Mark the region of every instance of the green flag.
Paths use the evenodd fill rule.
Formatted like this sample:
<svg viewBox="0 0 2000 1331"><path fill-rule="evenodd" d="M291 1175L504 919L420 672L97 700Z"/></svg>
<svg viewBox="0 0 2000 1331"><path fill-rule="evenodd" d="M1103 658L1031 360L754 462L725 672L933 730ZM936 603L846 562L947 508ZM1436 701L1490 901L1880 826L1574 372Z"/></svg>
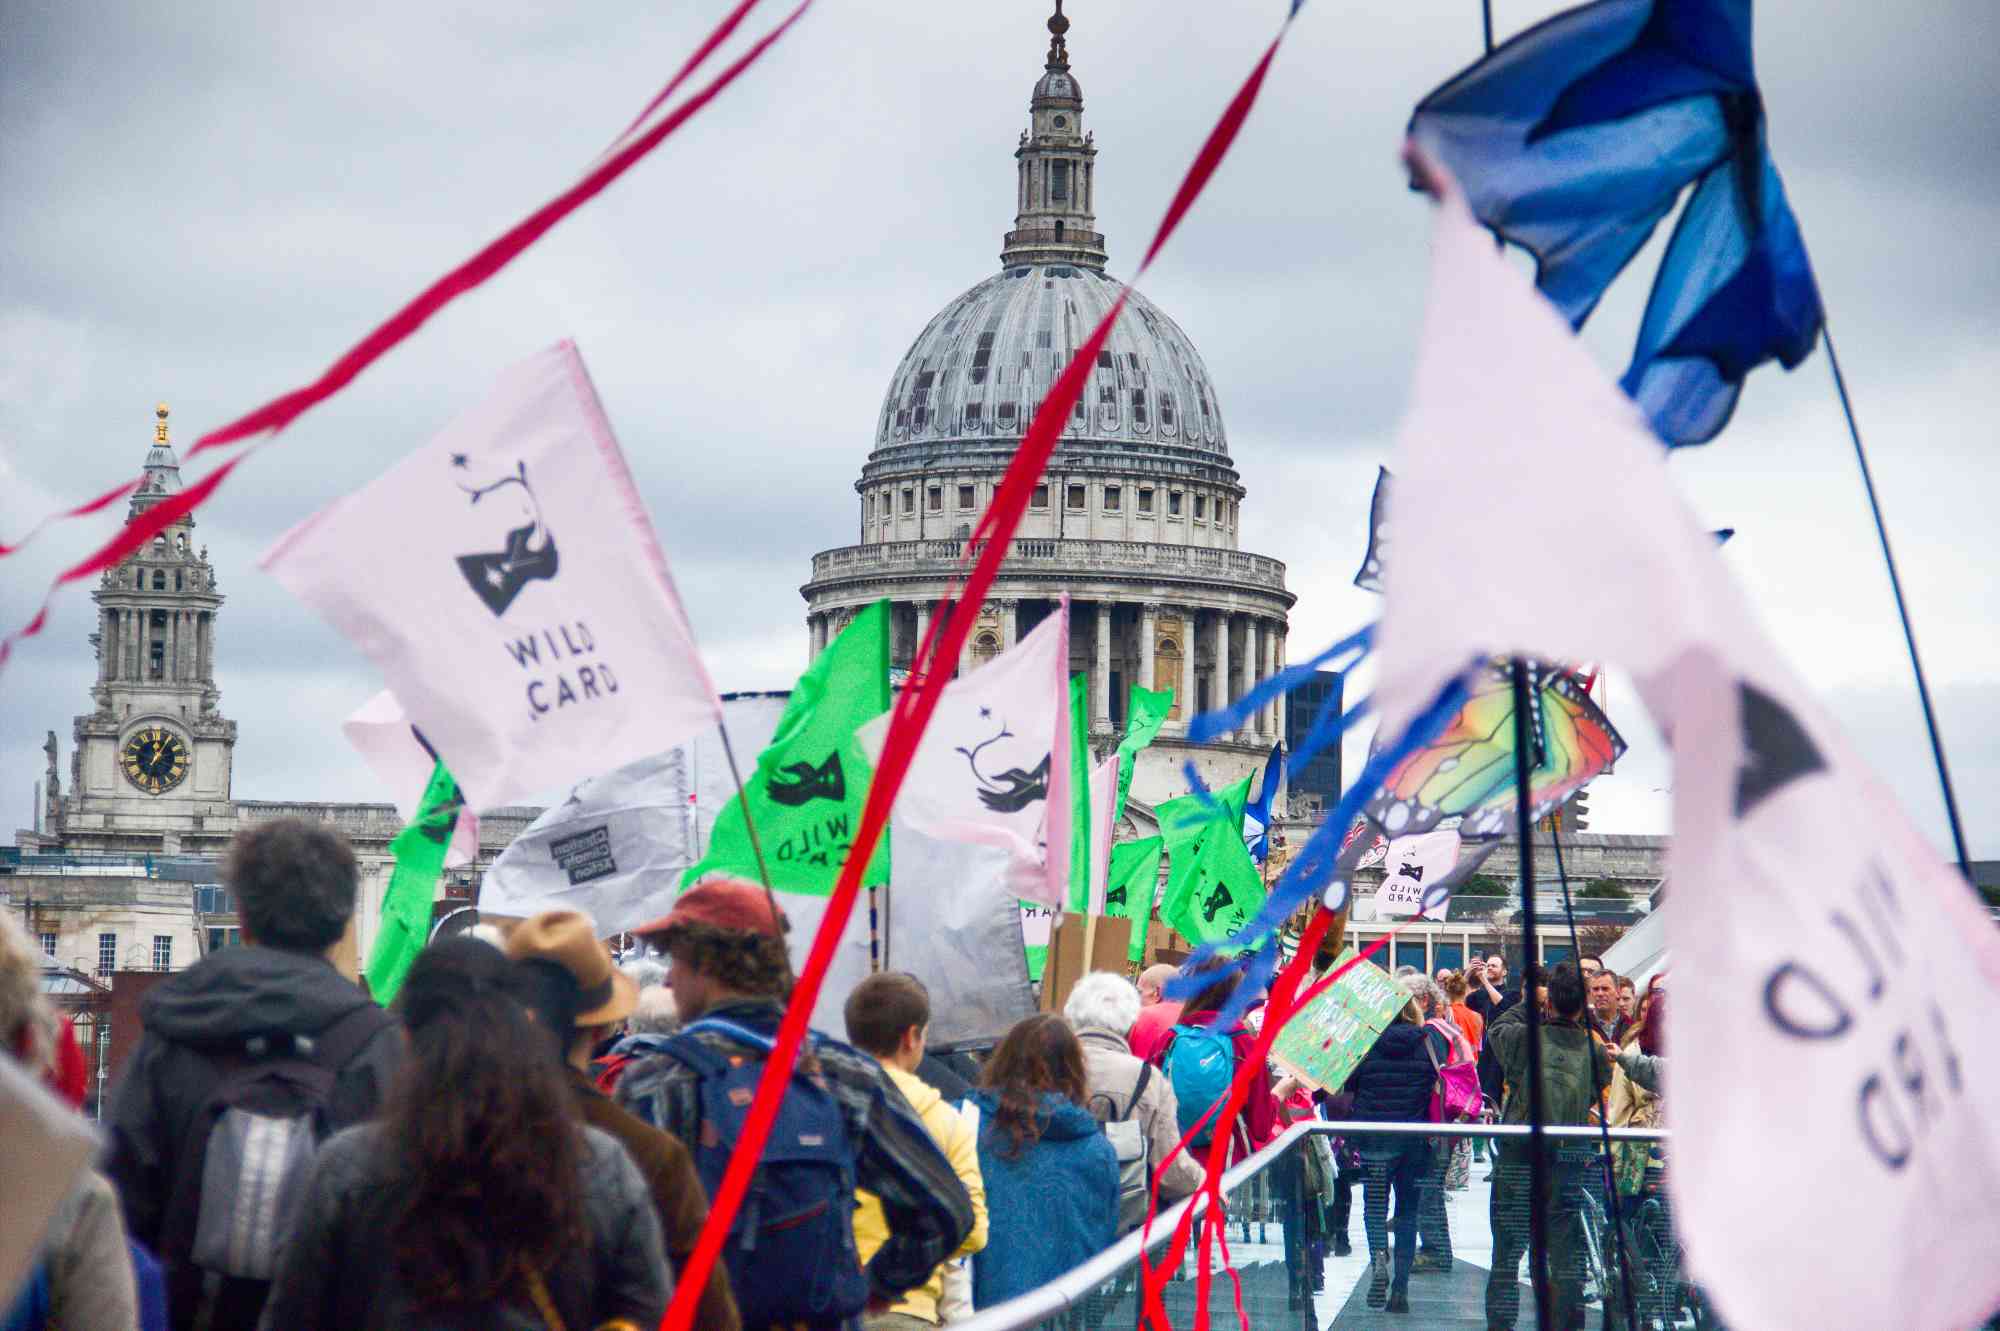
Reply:
<svg viewBox="0 0 2000 1331"><path fill-rule="evenodd" d="M1090 760L1088 710L1088 672L1071 676L1069 701L1071 724L1071 794L1069 910L1082 913L1088 907L1092 840L1090 808Z"/></svg>
<svg viewBox="0 0 2000 1331"><path fill-rule="evenodd" d="M1136 755L1152 743L1171 711L1174 698L1173 690L1150 690L1136 686L1131 688L1126 732L1118 747L1118 783L1112 822L1114 826L1122 818L1136 765Z"/></svg>
<svg viewBox="0 0 2000 1331"><path fill-rule="evenodd" d="M380 919L365 971L370 993L379 1004L388 1005L396 996L415 957L428 941L434 897L463 798L450 772L440 761L435 767L413 820L390 841L395 866L383 897Z"/></svg>
<svg viewBox="0 0 2000 1331"><path fill-rule="evenodd" d="M1219 822L1211 826L1198 844L1175 852L1170 867L1167 897L1160 910L1161 919L1194 943L1218 942L1238 932L1260 909L1267 894L1258 869L1240 835L1240 828Z"/></svg>
<svg viewBox="0 0 2000 1331"><path fill-rule="evenodd" d="M874 769L854 734L858 726L888 711L889 603L881 600L863 609L798 679L769 746L763 750L746 788L752 818L774 889L804 895L829 896L846 859L865 801ZM725 872L753 881L760 881L758 857L745 827L743 801L733 798L719 812L705 856L682 875L684 885L710 873ZM884 837L862 879L863 886L879 886L889 881L888 839Z"/></svg>
<svg viewBox="0 0 2000 1331"><path fill-rule="evenodd" d="M1210 794L1207 798L1194 793L1163 802L1156 807L1155 812L1167 851L1172 854L1201 840L1213 826L1226 824L1241 841L1242 824L1254 773L1235 784Z"/></svg>
<svg viewBox="0 0 2000 1331"><path fill-rule="evenodd" d="M1132 925L1129 959L1135 963L1143 960L1147 928L1152 915L1158 883L1159 866L1164 852L1163 838L1155 836L1139 840L1113 844L1111 852L1105 915L1130 918Z"/></svg>

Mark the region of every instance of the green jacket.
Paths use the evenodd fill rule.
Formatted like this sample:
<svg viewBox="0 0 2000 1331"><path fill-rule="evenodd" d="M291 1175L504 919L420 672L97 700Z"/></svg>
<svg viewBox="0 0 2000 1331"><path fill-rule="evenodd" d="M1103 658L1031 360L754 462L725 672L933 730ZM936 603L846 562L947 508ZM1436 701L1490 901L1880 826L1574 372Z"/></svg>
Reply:
<svg viewBox="0 0 2000 1331"><path fill-rule="evenodd" d="M1547 1126L1588 1125L1591 1106L1610 1081L1609 1059L1579 1019L1552 1019L1542 1023L1543 1092ZM1486 1028L1485 1042L1499 1060L1508 1088L1502 1112L1503 1124L1526 1124L1529 1120L1529 1097L1527 1093L1528 1036L1525 1001L1510 1008Z"/></svg>

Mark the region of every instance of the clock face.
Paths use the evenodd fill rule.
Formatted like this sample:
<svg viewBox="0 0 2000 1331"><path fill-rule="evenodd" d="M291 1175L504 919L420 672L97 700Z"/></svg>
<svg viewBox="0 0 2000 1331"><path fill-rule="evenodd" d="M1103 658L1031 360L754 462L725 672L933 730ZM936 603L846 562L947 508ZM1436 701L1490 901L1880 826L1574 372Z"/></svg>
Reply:
<svg viewBox="0 0 2000 1331"><path fill-rule="evenodd" d="M157 795L180 784L188 770L188 751L178 735L159 727L150 727L132 733L121 750L122 768L129 781L141 790Z"/></svg>

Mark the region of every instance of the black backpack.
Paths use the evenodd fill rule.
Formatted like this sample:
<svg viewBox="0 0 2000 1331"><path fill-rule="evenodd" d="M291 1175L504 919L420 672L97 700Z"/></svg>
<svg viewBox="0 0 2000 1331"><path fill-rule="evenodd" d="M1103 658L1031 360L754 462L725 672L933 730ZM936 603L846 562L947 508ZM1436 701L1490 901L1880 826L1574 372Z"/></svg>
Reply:
<svg viewBox="0 0 2000 1331"><path fill-rule="evenodd" d="M169 1194L168 1215L177 1237L166 1246L177 1255L183 1253L199 1280L199 1297L192 1323L197 1328L223 1328L252 1323L268 1292L298 1209L320 1143L344 1122L336 1122L330 1105L340 1069L392 1020L382 1009L369 1004L353 1010L316 1036L275 1033L252 1037L219 1057L220 1075L190 1122Z"/></svg>
<svg viewBox="0 0 2000 1331"><path fill-rule="evenodd" d="M870 1290L856 1250L853 1226L856 1180L853 1149L842 1108L832 1094L795 1069L743 1202L731 1224L723 1256L745 1328L800 1324L817 1327L838 1325L864 1311ZM720 1018L694 1021L662 1049L696 1072L703 1125L697 1141L688 1143L709 1197L715 1196L737 1144L774 1041L754 1031ZM723 1056L694 1036L706 1029L762 1052L757 1056Z"/></svg>

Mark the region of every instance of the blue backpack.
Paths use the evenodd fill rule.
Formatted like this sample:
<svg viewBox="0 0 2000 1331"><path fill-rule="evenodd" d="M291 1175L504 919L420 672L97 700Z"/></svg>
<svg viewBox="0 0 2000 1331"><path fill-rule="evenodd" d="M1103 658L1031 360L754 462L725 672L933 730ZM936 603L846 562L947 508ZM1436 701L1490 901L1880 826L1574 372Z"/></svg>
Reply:
<svg viewBox="0 0 2000 1331"><path fill-rule="evenodd" d="M837 1325L864 1312L870 1291L856 1250L853 1226L856 1182L854 1156L842 1109L831 1093L795 1071L742 1204L732 1222L723 1255L744 1327ZM762 1056L724 1056L692 1036L705 1029L769 1055L775 1041L748 1028L714 1017L691 1023L662 1050L696 1072L703 1125L699 1141L687 1143L709 1196L717 1194L764 1071Z"/></svg>
<svg viewBox="0 0 2000 1331"><path fill-rule="evenodd" d="M1205 1026L1177 1024L1163 1062L1177 1100L1177 1121L1184 1137L1208 1111L1227 1095L1236 1071L1234 1044L1230 1034ZM1212 1140L1212 1119L1190 1145L1205 1148Z"/></svg>

